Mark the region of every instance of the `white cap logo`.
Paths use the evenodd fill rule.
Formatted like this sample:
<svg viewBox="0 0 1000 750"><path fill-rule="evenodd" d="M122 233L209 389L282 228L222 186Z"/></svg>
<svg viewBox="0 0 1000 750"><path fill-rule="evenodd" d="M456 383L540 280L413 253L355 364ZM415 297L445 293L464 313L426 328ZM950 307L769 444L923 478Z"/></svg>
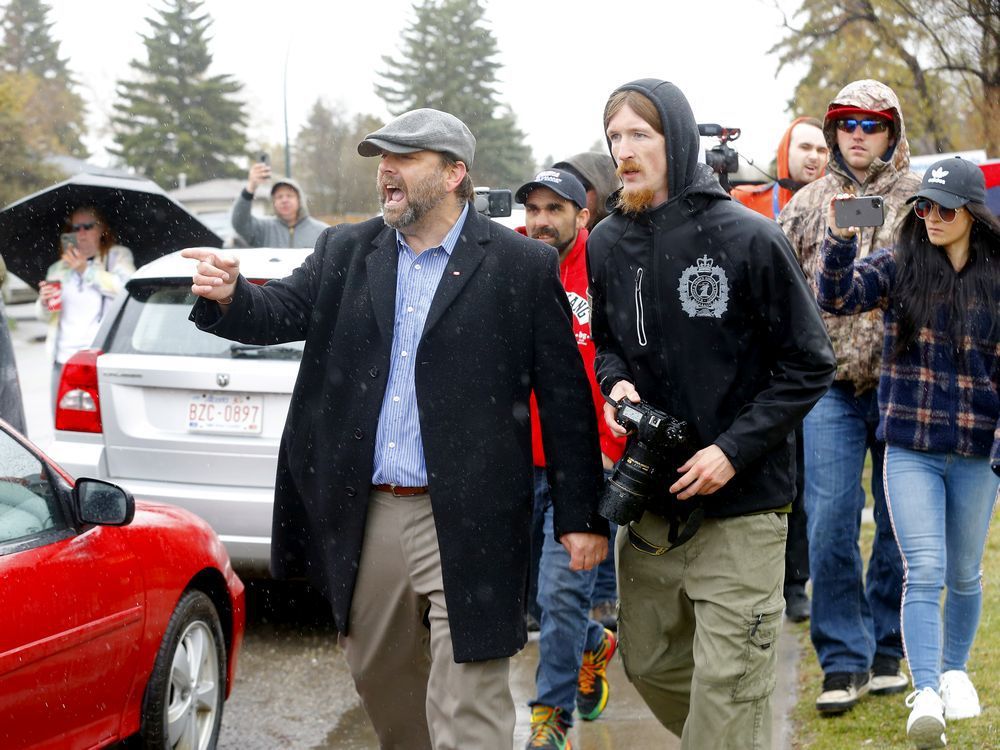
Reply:
<svg viewBox="0 0 1000 750"><path fill-rule="evenodd" d="M931 183L946 185L946 181L944 179L950 172L940 167L931 171L931 176L926 182Z"/></svg>

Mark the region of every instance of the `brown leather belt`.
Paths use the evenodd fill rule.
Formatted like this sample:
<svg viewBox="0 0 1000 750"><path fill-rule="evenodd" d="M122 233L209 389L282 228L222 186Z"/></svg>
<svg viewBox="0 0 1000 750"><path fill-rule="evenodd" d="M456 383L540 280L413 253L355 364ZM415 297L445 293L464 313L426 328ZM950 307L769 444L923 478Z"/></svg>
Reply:
<svg viewBox="0 0 1000 750"><path fill-rule="evenodd" d="M428 493L428 486L423 486L409 487L390 484L378 484L372 486L372 490L391 494L397 497L411 497Z"/></svg>

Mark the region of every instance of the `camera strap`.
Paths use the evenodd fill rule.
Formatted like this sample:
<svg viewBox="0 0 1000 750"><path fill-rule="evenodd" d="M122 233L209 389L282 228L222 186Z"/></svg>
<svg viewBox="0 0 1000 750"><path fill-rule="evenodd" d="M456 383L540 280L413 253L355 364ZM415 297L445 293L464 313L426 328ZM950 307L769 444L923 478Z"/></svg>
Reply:
<svg viewBox="0 0 1000 750"><path fill-rule="evenodd" d="M668 536L669 548L654 544L635 531L630 523L628 527L629 542L638 551L655 556L660 556L684 544L691 539L700 527L704 517L704 510L700 505L692 510L682 528L680 528L680 520L676 515L667 520L669 524Z"/></svg>

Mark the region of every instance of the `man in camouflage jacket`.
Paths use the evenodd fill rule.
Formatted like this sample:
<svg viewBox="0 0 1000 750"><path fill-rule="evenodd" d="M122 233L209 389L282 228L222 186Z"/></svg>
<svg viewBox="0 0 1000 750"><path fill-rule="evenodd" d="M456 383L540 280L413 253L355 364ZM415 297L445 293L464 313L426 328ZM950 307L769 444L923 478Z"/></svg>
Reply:
<svg viewBox="0 0 1000 750"><path fill-rule="evenodd" d="M883 327L881 310L846 318L823 315L838 360L835 384L804 420L806 501L813 592L811 637L824 673L823 689L815 705L824 713L847 712L867 692L882 694L902 692L909 682L898 667L902 652L900 621L902 565L888 515L881 481L884 446L874 437L878 419L876 388L880 368ZM859 234L859 258L892 243L893 232L921 178L909 170L909 152L901 108L893 90L876 80L858 80L844 87L830 104L824 121L824 134L832 155L824 176L799 190L777 219L789 239L814 290L820 262L829 202L839 192L884 197L885 221L880 227L862 229ZM867 451L871 453L876 534L866 581L862 581L862 563L857 544L865 495L860 480Z"/></svg>

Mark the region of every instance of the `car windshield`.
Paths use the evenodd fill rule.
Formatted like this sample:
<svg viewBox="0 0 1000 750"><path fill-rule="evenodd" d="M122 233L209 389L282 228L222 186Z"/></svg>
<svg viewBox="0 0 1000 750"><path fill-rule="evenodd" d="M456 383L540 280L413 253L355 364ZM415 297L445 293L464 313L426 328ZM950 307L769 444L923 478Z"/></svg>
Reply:
<svg viewBox="0 0 1000 750"><path fill-rule="evenodd" d="M188 318L196 297L190 292L190 281L177 280L152 283L130 283L129 296L108 348L108 352L222 358L240 358L300 360L304 343L296 342L267 346L250 346L238 344L198 329Z"/></svg>

